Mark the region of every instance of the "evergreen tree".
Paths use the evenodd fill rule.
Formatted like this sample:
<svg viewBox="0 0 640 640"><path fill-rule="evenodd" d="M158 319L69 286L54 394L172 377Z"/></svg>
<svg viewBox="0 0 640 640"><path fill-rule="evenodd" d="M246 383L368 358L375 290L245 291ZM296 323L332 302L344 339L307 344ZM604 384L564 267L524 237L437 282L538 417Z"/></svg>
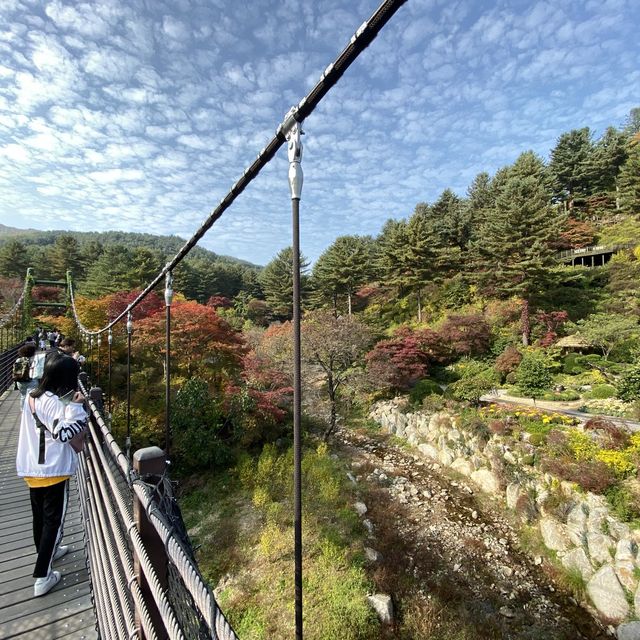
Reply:
<svg viewBox="0 0 640 640"><path fill-rule="evenodd" d="M313 281L315 290L325 298L329 297L332 301L335 313L338 295L346 295L347 299L348 315L352 316L352 296L365 282L373 276L373 263L374 245L371 237L349 236L341 236L320 256L313 270Z"/></svg>
<svg viewBox="0 0 640 640"><path fill-rule="evenodd" d="M618 193L618 177L621 168L627 157L626 136L610 126L595 145L589 161L589 170L590 188L592 192L616 192L616 209L620 208Z"/></svg>
<svg viewBox="0 0 640 640"><path fill-rule="evenodd" d="M433 232L437 237L439 270L449 274L461 270L461 254L466 251L471 234L471 223L470 210L462 200L450 189L446 189L431 208L431 216L433 223Z"/></svg>
<svg viewBox="0 0 640 640"><path fill-rule="evenodd" d="M421 208L416 210L409 220L406 229L407 244L406 248L404 280L407 286L415 293L417 301L418 322L422 322L422 293L426 284L437 277L441 257L443 253L441 240L435 229L434 221L429 212Z"/></svg>
<svg viewBox="0 0 640 640"><path fill-rule="evenodd" d="M586 127L568 132L561 135L555 147L551 153L550 171L554 196L557 200L566 203L571 207L574 197L582 195L589 195L590 191L589 179L590 175L590 160L593 150L593 146L590 129Z"/></svg>
<svg viewBox="0 0 640 640"><path fill-rule="evenodd" d="M386 284L397 287L402 295L403 291L408 285L406 274L406 268L408 244L407 225L406 221L389 219L384 225L380 234L376 240L377 248L377 266L381 277Z"/></svg>
<svg viewBox="0 0 640 640"><path fill-rule="evenodd" d="M47 259L49 266L51 277L58 280L65 280L67 271L71 271L73 277L78 277L81 272L81 258L78 241L73 236L65 234L57 237L53 245L50 246L47 251Z"/></svg>
<svg viewBox="0 0 640 640"><path fill-rule="evenodd" d="M477 238L481 228L487 217L489 209L493 206L494 199L491 187L491 180L489 174L485 172L481 172L475 178L467 190L467 200L466 204L470 238Z"/></svg>
<svg viewBox="0 0 640 640"><path fill-rule="evenodd" d="M148 249L144 247L137 247L131 251L131 264L127 276L130 289L144 289L153 279L163 267L165 260L164 256L159 252Z"/></svg>
<svg viewBox="0 0 640 640"><path fill-rule="evenodd" d="M630 112L626 120L623 132L629 137L631 137L637 134L640 134L640 107L634 107Z"/></svg>
<svg viewBox="0 0 640 640"><path fill-rule="evenodd" d="M80 290L82 294L92 297L100 297L110 293L129 290L130 286L129 273L132 259L131 252L125 247L121 245L107 245L98 259L94 260L89 267L85 280L81 284Z"/></svg>
<svg viewBox="0 0 640 640"><path fill-rule="evenodd" d="M518 296L522 301L521 317L523 344L528 345L530 332L530 307L535 299L543 293L552 279L555 266L555 252L550 243L558 236L563 218L549 202L546 188L547 180L544 164L533 152L526 152L520 156L510 170L509 175L497 196L495 206L490 212L479 240L475 246L481 271L478 275L479 281L490 294L497 294L503 297Z"/></svg>
<svg viewBox="0 0 640 640"><path fill-rule="evenodd" d="M18 240L10 240L0 247L0 275L7 277L16 277L21 279L25 279L26 271L29 266L29 257L26 246Z"/></svg>
<svg viewBox="0 0 640 640"><path fill-rule="evenodd" d="M619 178L620 199L620 203L622 211L636 216L640 216L640 132L632 137L628 145L628 157L621 170Z"/></svg>
<svg viewBox="0 0 640 640"><path fill-rule="evenodd" d="M104 250L103 244L97 240L91 240L80 247L80 273L74 273L74 280L81 280L85 279L90 266L101 256Z"/></svg>
<svg viewBox="0 0 640 640"><path fill-rule="evenodd" d="M274 315L282 319L291 319L293 312L293 250L290 246L279 252L275 258L266 266L260 275L260 280L265 296L266 301ZM302 254L300 255L301 285L301 296L303 301L308 292L308 278L306 274L308 263Z"/></svg>

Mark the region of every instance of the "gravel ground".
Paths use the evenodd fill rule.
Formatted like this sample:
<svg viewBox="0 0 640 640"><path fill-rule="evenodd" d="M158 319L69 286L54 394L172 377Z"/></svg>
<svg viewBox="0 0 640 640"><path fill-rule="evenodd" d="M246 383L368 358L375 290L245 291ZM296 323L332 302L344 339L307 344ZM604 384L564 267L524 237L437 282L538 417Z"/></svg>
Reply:
<svg viewBox="0 0 640 640"><path fill-rule="evenodd" d="M362 516L364 524L370 531L369 547L382 555L370 563L370 571L378 591L391 594L396 612L396 623L387 628L385 638L465 638L517 640L570 640L611 638L611 634L553 580L555 568L549 561L523 552L516 531L504 513L465 479L454 480L438 465L376 433L341 430L336 435L337 453L351 468L351 477L367 510ZM409 615L414 621L411 632L401 620ZM414 622L421 618L421 626Z"/></svg>

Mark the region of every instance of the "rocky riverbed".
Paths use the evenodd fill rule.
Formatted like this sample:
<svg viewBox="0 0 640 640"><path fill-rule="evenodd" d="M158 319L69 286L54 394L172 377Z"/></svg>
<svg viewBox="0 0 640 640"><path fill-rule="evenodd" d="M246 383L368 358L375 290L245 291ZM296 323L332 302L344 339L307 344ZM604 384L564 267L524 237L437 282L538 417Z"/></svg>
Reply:
<svg viewBox="0 0 640 640"><path fill-rule="evenodd" d="M400 446L390 437L373 432L340 430L337 435L339 455L351 466L350 476L357 487L361 502L357 508L370 535L366 554L377 591L391 595L395 611L393 623L386 627L387 638L431 638L529 640L570 640L611 638L610 629L604 628L554 580L557 574L552 564L534 552L535 542L526 553L514 528L505 514L466 480L454 480L446 470L406 447Z"/></svg>

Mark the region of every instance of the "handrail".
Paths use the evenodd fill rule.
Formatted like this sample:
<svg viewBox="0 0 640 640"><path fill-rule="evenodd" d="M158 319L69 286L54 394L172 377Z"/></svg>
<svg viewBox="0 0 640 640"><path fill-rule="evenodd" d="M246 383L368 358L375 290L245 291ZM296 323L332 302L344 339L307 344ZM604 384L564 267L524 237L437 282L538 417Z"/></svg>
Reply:
<svg viewBox="0 0 640 640"><path fill-rule="evenodd" d="M635 243L625 243L608 246L604 245L595 245L576 249L564 250L556 254L557 259L574 256L579 256L606 253L610 252L614 253L623 249L631 248L635 246Z"/></svg>

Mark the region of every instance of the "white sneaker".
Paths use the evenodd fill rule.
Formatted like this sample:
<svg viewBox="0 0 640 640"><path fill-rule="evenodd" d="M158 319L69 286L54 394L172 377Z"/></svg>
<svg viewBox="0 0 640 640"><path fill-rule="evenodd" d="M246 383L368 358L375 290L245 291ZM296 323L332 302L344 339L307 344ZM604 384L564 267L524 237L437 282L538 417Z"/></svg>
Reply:
<svg viewBox="0 0 640 640"><path fill-rule="evenodd" d="M34 597L39 597L44 595L50 591L60 581L61 577L61 573L57 571L53 571L46 577L37 578L34 587Z"/></svg>
<svg viewBox="0 0 640 640"><path fill-rule="evenodd" d="M63 545L59 545L61 546L58 546L55 552L53 557L53 561L55 561L61 558L67 554L69 550L69 546Z"/></svg>

